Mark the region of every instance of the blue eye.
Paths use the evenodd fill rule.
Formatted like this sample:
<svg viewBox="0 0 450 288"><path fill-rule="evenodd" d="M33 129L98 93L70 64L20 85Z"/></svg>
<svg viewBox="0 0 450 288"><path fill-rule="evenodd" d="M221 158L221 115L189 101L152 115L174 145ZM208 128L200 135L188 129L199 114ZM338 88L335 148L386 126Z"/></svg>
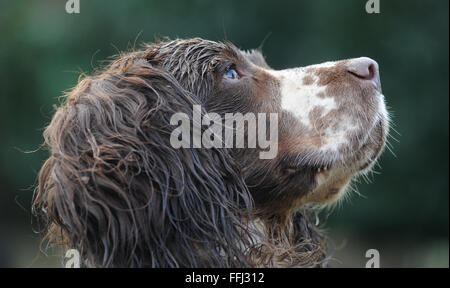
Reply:
<svg viewBox="0 0 450 288"><path fill-rule="evenodd" d="M233 79L238 79L239 77L239 76L235 69L230 69L224 74L224 78Z"/></svg>

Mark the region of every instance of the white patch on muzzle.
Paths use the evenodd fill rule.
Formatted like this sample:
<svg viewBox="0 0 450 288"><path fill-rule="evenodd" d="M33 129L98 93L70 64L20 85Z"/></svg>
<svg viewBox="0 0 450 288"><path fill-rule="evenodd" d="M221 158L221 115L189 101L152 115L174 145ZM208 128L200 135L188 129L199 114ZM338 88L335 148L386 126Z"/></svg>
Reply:
<svg viewBox="0 0 450 288"><path fill-rule="evenodd" d="M314 73L305 72L311 68L332 68L337 62L326 62L321 64L300 68L289 69L277 71L271 70L266 71L278 79L280 83L281 95L281 103L282 109L290 112L308 129L312 132L311 135L321 136L321 151L335 151L342 145L348 144L349 140L346 134L352 130L356 130L357 126L353 119L351 119L345 115L341 115L340 118L335 120L340 122L333 129L328 128L319 132L314 123L311 123L310 114L315 108L320 108L320 115L315 115L315 117L322 117L330 112L339 108L333 95L326 95L326 90L327 86L320 86L317 84L319 79ZM305 85L305 81L310 82Z"/></svg>
<svg viewBox="0 0 450 288"><path fill-rule="evenodd" d="M314 129L314 124L310 122L309 115L314 109L318 107L322 108L322 116L326 115L330 111L337 108L334 98L330 97L321 97L318 95L325 92L327 86L318 86L316 83L318 79L315 75L304 72L304 68L295 68L278 71L268 70L267 72L279 79L281 86L281 105L283 109L292 113L307 127L311 129ZM315 83L308 85L304 85L303 82L306 77L311 77ZM331 67L331 61L320 65L326 65L327 67Z"/></svg>

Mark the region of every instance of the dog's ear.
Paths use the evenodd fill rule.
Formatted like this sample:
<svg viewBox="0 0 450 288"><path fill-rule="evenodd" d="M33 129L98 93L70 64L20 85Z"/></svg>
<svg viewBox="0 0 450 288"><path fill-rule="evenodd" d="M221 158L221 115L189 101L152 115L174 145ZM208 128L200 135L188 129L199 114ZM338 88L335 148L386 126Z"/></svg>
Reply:
<svg viewBox="0 0 450 288"><path fill-rule="evenodd" d="M79 251L86 265L113 267L138 267L247 266L248 262L241 248L247 239L242 214L250 211L252 204L247 188L233 160L225 150L211 149L173 148L169 140L174 127L169 121L173 114L183 112L191 119L196 98L183 89L170 74L152 66L144 60L120 59L99 75L82 80L68 96L66 102L58 108L44 135L51 154L40 171L39 184L34 202L35 211L43 211L50 223L49 233L51 241Z"/></svg>

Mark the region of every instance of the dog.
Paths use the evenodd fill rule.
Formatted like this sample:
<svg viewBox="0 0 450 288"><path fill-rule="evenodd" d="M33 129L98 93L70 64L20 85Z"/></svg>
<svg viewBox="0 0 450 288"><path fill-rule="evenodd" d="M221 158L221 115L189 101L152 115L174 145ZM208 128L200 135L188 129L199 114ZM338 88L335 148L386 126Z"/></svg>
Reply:
<svg viewBox="0 0 450 288"><path fill-rule="evenodd" d="M139 50L122 54L94 75L85 77L67 94L44 132L45 143L51 152L41 169L33 205L36 215L45 221L46 241L79 251L85 267L326 267L329 258L327 240L317 222L317 209L343 197L353 179L370 170L383 150L389 127L388 115L381 88L378 63L365 57L285 70L270 69L259 50L242 51L229 42L216 42L196 38L192 39L161 40L145 45ZM180 112L192 121L197 107L202 114L213 113L220 116L230 113L276 115L277 154L269 159L260 159L261 147L173 147L170 140L176 126L171 117ZM209 128L204 125L196 125L203 133ZM246 135L250 134L247 126L243 126Z"/></svg>

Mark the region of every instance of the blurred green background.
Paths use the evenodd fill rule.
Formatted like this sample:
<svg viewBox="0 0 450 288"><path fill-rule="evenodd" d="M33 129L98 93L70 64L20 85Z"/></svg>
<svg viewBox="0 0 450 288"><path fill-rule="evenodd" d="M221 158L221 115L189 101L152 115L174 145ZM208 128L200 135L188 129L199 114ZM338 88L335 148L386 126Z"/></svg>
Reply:
<svg viewBox="0 0 450 288"><path fill-rule="evenodd" d="M197 36L214 40L228 39L243 49L257 48L267 36L263 49L267 62L276 69L300 66L353 57L367 56L377 60L380 65L383 89L398 133L391 133L399 141L390 140L395 156L388 151L383 155L370 184L363 181L357 186L361 196L355 195L338 207L328 219L326 225L337 245L336 260L331 263L334 267L364 267L366 250L374 248L379 250L383 267L448 267L449 263L449 81L449 0L381 0L381 14L366 14L365 0L255 1L105 1L81 0L80 14L66 14L64 0L21 1L15 0L1 0L0 7L0 267L27 267L60 266L62 260L51 252L47 256L39 251L40 235L33 233L30 206L37 173L47 155L46 151L26 152L37 150L42 140L43 127L49 123L59 96L77 83L80 72L90 72L108 57L142 42L165 36L187 38Z"/></svg>

